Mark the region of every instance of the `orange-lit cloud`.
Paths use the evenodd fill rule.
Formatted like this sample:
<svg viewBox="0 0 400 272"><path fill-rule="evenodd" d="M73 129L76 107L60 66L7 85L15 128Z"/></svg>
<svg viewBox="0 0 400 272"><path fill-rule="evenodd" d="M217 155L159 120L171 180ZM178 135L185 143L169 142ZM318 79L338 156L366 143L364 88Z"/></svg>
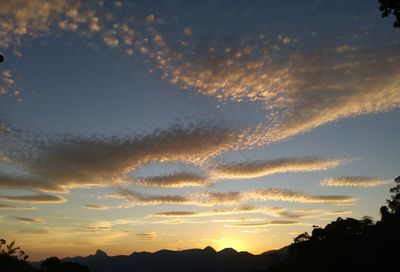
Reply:
<svg viewBox="0 0 400 272"><path fill-rule="evenodd" d="M333 178L325 179L321 181L321 185L326 186L347 187L373 187L381 185L389 184L389 182L378 178L366 177L339 177L337 178Z"/></svg>
<svg viewBox="0 0 400 272"><path fill-rule="evenodd" d="M38 208L31 206L22 206L10 205L0 204L0 210L35 210Z"/></svg>
<svg viewBox="0 0 400 272"><path fill-rule="evenodd" d="M284 226L301 224L301 222L295 221L290 221L277 220L273 221L261 222L245 223L241 223L228 225L226 226L233 227L254 227L273 226Z"/></svg>
<svg viewBox="0 0 400 272"><path fill-rule="evenodd" d="M246 212L251 211L255 208L243 204L251 202L277 201L281 201L305 203L322 203L344 205L352 204L355 200L355 199L348 196L340 195L311 195L303 193L280 189L262 189L250 191L236 192L200 192L191 194L187 196L175 195L153 195L140 193L126 189L121 189L119 192L105 196L105 198L123 199L126 203L124 204L113 206L102 206L98 209L128 208L137 205L154 205L177 204L187 205L208 206L231 205L238 205L241 207L237 212ZM96 205L89 205L89 207L96 209ZM233 211L222 211L221 212L235 213ZM276 208L269 211L277 212ZM240 211L241 208L246 209L248 210ZM264 212L268 210L267 208Z"/></svg>
<svg viewBox="0 0 400 272"><path fill-rule="evenodd" d="M87 204L83 206L85 207L85 208L93 210L106 210L110 209L110 207L105 205L89 204Z"/></svg>
<svg viewBox="0 0 400 272"><path fill-rule="evenodd" d="M278 201L284 201L306 203L320 203L343 204L352 204L355 199L348 196L338 195L311 195L303 193L280 189L260 189L247 193L247 198L260 200L265 201L271 201L269 200Z"/></svg>
<svg viewBox="0 0 400 272"><path fill-rule="evenodd" d="M163 78L185 89L193 89L204 95L214 97L219 100L226 100L238 102L253 101L265 106L266 122L247 135L247 145L263 145L281 141L300 133L304 133L333 121L353 116L376 112L384 112L400 106L400 96L399 92L400 82L398 78L400 58L396 54L396 45L390 45L361 48L345 47L353 50L322 48L310 55L299 46L299 50L278 50L291 42L284 35L277 41L263 35L257 37L221 37L193 40L189 46L195 50L183 50L178 46L169 45L165 42L160 44L155 43L153 54L147 54L153 58L158 67L164 74ZM169 38L154 30L154 35L160 36L165 41Z"/></svg>
<svg viewBox="0 0 400 272"><path fill-rule="evenodd" d="M60 30L74 32L83 37L90 37L94 35L102 36L105 44L111 47L119 46L117 37L122 35L130 30L126 24L120 24L114 21L116 19L111 15L119 10L121 5L115 5L106 7L100 2L94 1L70 0L4 0L0 2L0 14L2 18L0 25L0 47L5 48L12 47L15 51L23 44L26 38L35 38L52 34Z"/></svg>
<svg viewBox="0 0 400 272"><path fill-rule="evenodd" d="M302 158L292 158L261 161L248 161L236 163L231 163L219 165L211 170L213 178L223 179L224 178L229 178L233 179L238 178L252 178L275 174L277 173L300 172L320 171L333 168L343 164L344 160L326 158L310 157L306 157Z"/></svg>
<svg viewBox="0 0 400 272"><path fill-rule="evenodd" d="M154 232L149 232L147 233L137 233L136 235L139 240L148 240L146 241L152 240L156 240L158 238L156 233Z"/></svg>
<svg viewBox="0 0 400 272"><path fill-rule="evenodd" d="M34 203L42 204L49 203L61 203L67 201L63 198L58 196L53 195L41 194L38 194L34 195L30 195L10 196L0 195L0 200L2 201L13 202Z"/></svg>

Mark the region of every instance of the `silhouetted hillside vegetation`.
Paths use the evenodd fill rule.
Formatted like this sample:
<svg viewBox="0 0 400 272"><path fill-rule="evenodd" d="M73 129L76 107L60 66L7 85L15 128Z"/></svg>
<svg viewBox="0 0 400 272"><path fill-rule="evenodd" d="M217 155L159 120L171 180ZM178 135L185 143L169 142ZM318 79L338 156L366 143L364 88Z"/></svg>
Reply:
<svg viewBox="0 0 400 272"><path fill-rule="evenodd" d="M315 226L310 236L307 232L294 238L294 243L289 246L289 258L266 271L271 272L304 271L386 271L386 268L391 267L391 271L398 271L399 265L399 253L398 248L400 244L400 176L394 181L398 184L389 191L392 193L391 199L387 201L388 206L380 207L381 219L375 223L370 217L366 216L360 220L349 218L345 219L339 218L323 228Z"/></svg>
<svg viewBox="0 0 400 272"><path fill-rule="evenodd" d="M4 239L0 239L0 272L91 272L88 268L81 265L77 263L67 262L62 262L56 257L52 257L42 261L40 266L41 268L40 270L34 267L27 262L27 260L29 257L21 248L16 246L14 241L8 244Z"/></svg>

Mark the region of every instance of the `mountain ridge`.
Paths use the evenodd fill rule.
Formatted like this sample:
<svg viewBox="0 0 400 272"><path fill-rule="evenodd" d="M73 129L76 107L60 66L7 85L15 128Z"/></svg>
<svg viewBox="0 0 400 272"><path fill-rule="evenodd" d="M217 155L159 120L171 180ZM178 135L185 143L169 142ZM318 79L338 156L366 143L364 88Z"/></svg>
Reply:
<svg viewBox="0 0 400 272"><path fill-rule="evenodd" d="M248 272L263 271L270 266L285 258L288 253L287 247L276 250L267 251L257 255L244 251L239 252L232 248L227 248L217 251L210 246L201 249L197 248L173 251L165 249L154 252L133 252L129 255L123 255L109 256L105 251L98 249L95 254L89 255L84 257L80 256L72 257L68 257L61 260L64 262L75 262L85 266L89 267L91 272L105 272L114 270L120 272L144 271L149 272L163 271L166 272L185 272L189 271L198 272L208 271L213 272Z"/></svg>

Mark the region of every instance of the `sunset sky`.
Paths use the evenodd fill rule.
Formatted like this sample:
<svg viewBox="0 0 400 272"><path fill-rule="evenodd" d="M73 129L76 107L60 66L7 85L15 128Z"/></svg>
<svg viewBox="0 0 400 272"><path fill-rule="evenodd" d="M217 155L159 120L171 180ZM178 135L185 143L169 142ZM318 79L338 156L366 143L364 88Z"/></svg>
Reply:
<svg viewBox="0 0 400 272"><path fill-rule="evenodd" d="M394 17L381 18L378 0L300 0L242 1L222 0L198 1L162 0L158 1L0 0L0 51L6 59L0 66L0 236L8 241L14 240L36 261L53 255L61 257L93 254L98 247L111 255L131 253L135 251L155 251L165 248L175 250L211 246L219 250L227 247L258 253L288 245L296 235L312 229L312 225L324 225L340 216L359 218L367 214L379 220L379 206L384 205L394 178L399 175L400 133L400 32L393 27Z"/></svg>

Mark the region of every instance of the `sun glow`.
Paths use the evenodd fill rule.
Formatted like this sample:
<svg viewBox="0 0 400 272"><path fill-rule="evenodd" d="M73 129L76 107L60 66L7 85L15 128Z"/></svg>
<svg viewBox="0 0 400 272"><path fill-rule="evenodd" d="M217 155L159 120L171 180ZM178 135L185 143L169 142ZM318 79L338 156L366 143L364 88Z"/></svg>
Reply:
<svg viewBox="0 0 400 272"><path fill-rule="evenodd" d="M227 248L232 248L239 252L242 251L249 251L249 249L244 241L237 237L225 237L216 241L215 246L216 250L221 250Z"/></svg>

